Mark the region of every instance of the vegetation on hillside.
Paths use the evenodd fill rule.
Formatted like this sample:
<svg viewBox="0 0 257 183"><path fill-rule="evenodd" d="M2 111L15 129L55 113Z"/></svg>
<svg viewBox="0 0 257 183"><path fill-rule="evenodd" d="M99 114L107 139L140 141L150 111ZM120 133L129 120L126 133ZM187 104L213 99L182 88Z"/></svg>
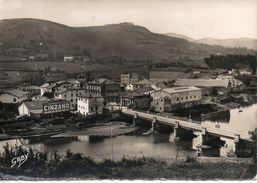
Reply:
<svg viewBox="0 0 257 183"><path fill-rule="evenodd" d="M121 57L128 60L138 60L151 59L155 61L166 59L173 62L182 58L189 58L195 60L202 61L205 56L218 53L225 54L233 53L244 54L249 54L255 51L239 48L226 48L219 46L213 46L190 42L184 39L157 34L150 31L143 27L128 23L107 25L103 26L87 27L71 27L47 21L34 19L9 19L9 20L0 20L0 55L21 57L39 54L43 53L48 55L49 59L61 60L64 55L82 55L94 58L111 57Z"/></svg>
<svg viewBox="0 0 257 183"><path fill-rule="evenodd" d="M239 69L243 68L250 69L252 70L252 74L255 74L256 70L257 62L256 57L253 55L225 55L227 56L221 55L211 55L210 57L206 58L205 59L206 64L212 69L229 69L227 70L235 69Z"/></svg>

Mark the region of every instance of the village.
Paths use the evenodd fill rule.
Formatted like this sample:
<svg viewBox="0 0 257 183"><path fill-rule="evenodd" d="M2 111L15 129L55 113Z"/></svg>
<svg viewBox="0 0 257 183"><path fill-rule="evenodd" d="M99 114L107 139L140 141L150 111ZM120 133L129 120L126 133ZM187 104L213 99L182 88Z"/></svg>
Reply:
<svg viewBox="0 0 257 183"><path fill-rule="evenodd" d="M13 88L2 89L0 94L1 114L1 123L7 126L2 126L1 133L1 138L6 139L11 138L12 134L26 136L30 134L52 133L57 133L58 129L62 131L82 128L89 123L84 121L97 121L99 118L108 120L107 116L116 116L125 108L168 116L199 120L199 118L212 112L227 111L246 103L240 93L248 92L249 88L255 84L255 77L251 75L251 71L246 71L217 69L213 71L197 70L187 71L171 67L165 68L151 68L147 77L134 72L128 73L122 73L119 78L94 78L89 81L87 79L69 78L65 80L50 80L38 86L29 83L19 84ZM240 79L247 75L247 74L253 78L249 85ZM41 130L44 125L48 126L45 130ZM49 125L51 121L59 121L53 122L51 128ZM68 58L64 58L65 63ZM28 125L23 125L23 122Z"/></svg>

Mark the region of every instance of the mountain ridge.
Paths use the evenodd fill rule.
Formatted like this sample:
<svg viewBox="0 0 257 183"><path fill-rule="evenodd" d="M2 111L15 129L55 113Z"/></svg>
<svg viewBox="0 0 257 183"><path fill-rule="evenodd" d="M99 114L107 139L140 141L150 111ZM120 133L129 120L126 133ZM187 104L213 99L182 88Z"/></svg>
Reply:
<svg viewBox="0 0 257 183"><path fill-rule="evenodd" d="M190 37L175 33L165 33L164 35L181 38L183 38L191 42L206 44L211 45L218 45L220 46L233 48L238 47L245 47L248 49L252 49L257 50L257 39L253 38L246 37L230 38L223 39L221 38L217 38L207 37L199 39L194 39Z"/></svg>
<svg viewBox="0 0 257 183"><path fill-rule="evenodd" d="M254 54L254 50L225 48L220 46L212 46L191 42L183 38L171 37L161 34L153 33L144 27L130 23L108 24L103 26L73 27L46 20L32 19L5 19L0 21L0 43L2 43L2 53L0 48L0 54L23 55L31 55L37 53L52 53L53 49L57 55L78 55L88 51L93 58L114 57L121 57L127 60L143 60L150 59L156 61L165 60L174 62L175 61L183 59L190 60L203 60L203 58L212 54Z"/></svg>

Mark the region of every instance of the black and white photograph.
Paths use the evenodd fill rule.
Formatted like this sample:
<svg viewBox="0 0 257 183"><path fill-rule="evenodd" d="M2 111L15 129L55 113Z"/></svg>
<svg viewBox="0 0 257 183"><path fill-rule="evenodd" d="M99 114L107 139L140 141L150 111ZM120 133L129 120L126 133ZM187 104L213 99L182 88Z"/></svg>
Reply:
<svg viewBox="0 0 257 183"><path fill-rule="evenodd" d="M170 181L185 180L190 181L235 180L240 181L257 179L257 10L257 0L0 0L0 180L32 181L89 180L139 180L143 181L162 180Z"/></svg>

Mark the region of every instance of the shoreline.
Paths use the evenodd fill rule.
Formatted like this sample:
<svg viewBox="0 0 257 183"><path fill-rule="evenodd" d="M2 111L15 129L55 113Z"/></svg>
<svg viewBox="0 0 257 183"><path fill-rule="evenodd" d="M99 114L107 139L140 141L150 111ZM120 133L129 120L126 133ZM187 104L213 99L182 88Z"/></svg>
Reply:
<svg viewBox="0 0 257 183"><path fill-rule="evenodd" d="M256 164L249 160L245 161L233 161L233 158L229 158L230 161L226 161L222 158L215 158L215 162L203 161L199 158L194 159L189 157L182 159L175 160L173 159L167 162L160 159L157 160L150 157L132 158L125 157L118 161L113 161L108 159L98 162L90 158L71 153L71 154L61 159L52 159L48 161L43 165L39 166L31 166L16 168L0 167L0 178L3 180L47 180L58 180L67 179L90 180L90 179L99 180L109 179L116 180L124 179L133 180L154 180L158 179L175 180L217 180L221 179L232 180L252 180L256 174Z"/></svg>

